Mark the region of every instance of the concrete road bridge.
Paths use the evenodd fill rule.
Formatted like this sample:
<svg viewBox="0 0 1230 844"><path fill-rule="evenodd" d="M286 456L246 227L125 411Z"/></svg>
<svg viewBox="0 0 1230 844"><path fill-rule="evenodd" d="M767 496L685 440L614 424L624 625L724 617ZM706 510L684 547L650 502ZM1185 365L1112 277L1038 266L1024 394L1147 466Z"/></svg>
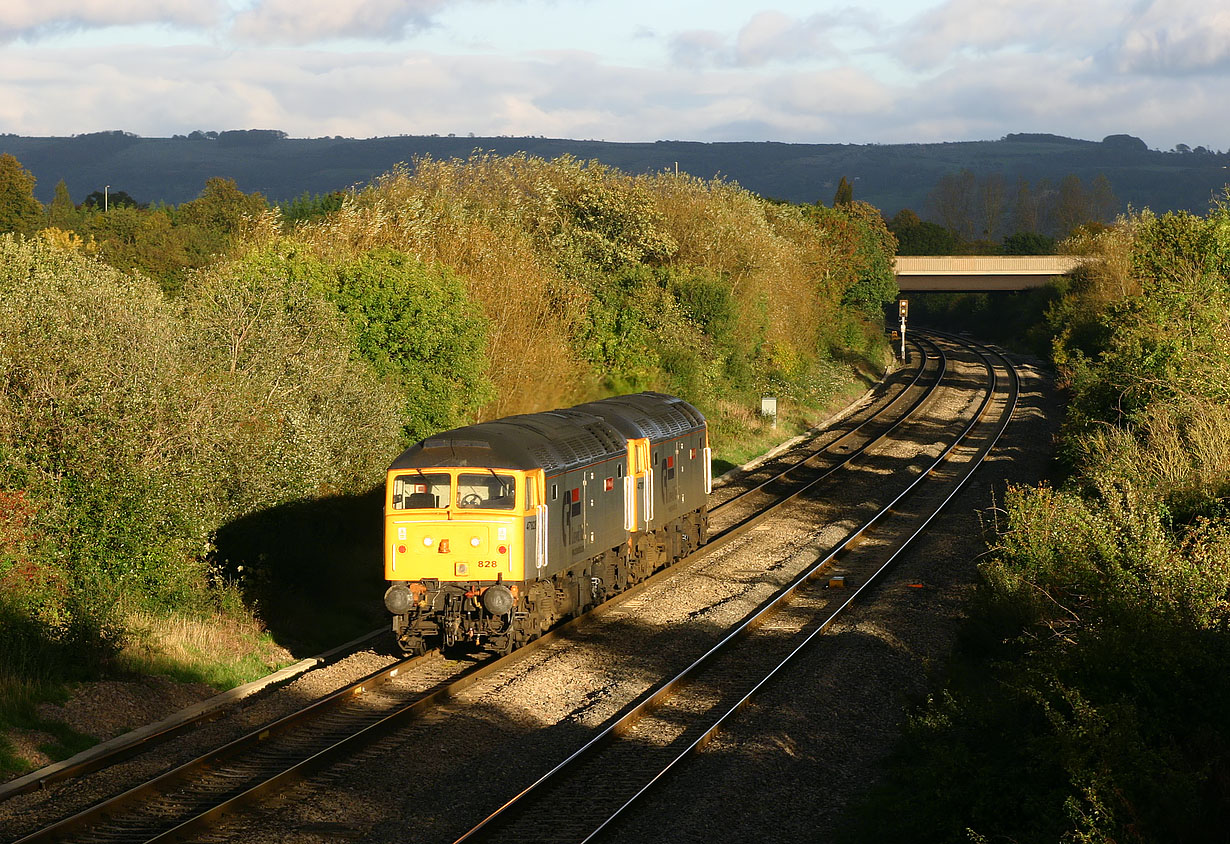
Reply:
<svg viewBox="0 0 1230 844"><path fill-rule="evenodd" d="M896 260L896 277L901 292L960 291L978 292L997 291L1014 291L1043 286L1055 277L1064 275L1080 263L1080 259L1074 256L899 256Z"/></svg>

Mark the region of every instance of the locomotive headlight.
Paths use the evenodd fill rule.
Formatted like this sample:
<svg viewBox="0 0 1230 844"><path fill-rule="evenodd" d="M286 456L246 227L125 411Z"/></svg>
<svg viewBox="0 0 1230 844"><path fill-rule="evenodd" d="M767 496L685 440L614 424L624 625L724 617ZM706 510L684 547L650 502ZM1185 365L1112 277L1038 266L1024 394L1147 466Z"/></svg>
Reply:
<svg viewBox="0 0 1230 844"><path fill-rule="evenodd" d="M384 596L385 605L389 612L395 615L407 613L413 604L413 594L405 584L397 583L389 587Z"/></svg>
<svg viewBox="0 0 1230 844"><path fill-rule="evenodd" d="M425 536L423 539L423 543L426 547L430 547L433 543L433 539L429 536Z"/></svg>
<svg viewBox="0 0 1230 844"><path fill-rule="evenodd" d="M481 543L480 537L472 537L470 541L471 546L478 547Z"/></svg>

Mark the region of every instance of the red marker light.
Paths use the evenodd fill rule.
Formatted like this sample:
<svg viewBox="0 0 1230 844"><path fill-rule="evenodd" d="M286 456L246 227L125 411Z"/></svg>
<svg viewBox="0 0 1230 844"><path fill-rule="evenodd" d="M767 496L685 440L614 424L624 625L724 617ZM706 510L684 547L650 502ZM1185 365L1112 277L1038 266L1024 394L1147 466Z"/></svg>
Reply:
<svg viewBox="0 0 1230 844"><path fill-rule="evenodd" d="M398 552L404 554L406 551L406 546L402 545L398 545Z"/></svg>
<svg viewBox="0 0 1230 844"><path fill-rule="evenodd" d="M507 547L503 545L502 545L498 547L498 553L501 554L506 554L507 552Z"/></svg>

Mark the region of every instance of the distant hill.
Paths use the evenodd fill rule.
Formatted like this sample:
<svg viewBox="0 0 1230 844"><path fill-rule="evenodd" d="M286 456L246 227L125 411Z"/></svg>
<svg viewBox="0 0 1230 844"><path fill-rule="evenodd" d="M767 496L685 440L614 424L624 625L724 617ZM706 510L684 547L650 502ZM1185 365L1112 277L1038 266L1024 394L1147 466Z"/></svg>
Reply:
<svg viewBox="0 0 1230 844"><path fill-rule="evenodd" d="M1230 180L1230 152L1149 150L1141 139L1115 134L1099 142L1042 134L1013 134L996 141L875 145L750 142L706 143L678 141L623 143L525 137L464 137L400 136L357 140L342 138L294 139L277 130L240 130L169 138L143 138L124 132L101 132L65 138L31 138L0 134L0 152L12 153L37 179L36 196L48 203L61 177L77 202L107 184L143 202L180 203L197 197L208 177L232 177L244 192L259 191L272 200L288 200L305 193L319 194L360 185L416 156L467 157L475 148L505 155L522 151L549 159L566 154L600 161L634 174L674 169L705 178L722 175L761 195L790 201L831 203L841 176L853 182L855 198L871 202L890 216L905 206L924 214L928 194L941 176L968 168L978 175L999 172L1012 184L1018 177L1055 182L1072 173L1087 183L1104 172L1122 204L1162 211L1184 209L1204 213Z"/></svg>

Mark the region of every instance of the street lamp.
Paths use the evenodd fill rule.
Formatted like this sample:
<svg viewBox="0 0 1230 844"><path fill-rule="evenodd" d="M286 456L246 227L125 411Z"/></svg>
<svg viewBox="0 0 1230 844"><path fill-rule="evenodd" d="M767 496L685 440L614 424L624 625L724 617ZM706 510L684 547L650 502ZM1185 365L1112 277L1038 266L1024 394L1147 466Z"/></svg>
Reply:
<svg viewBox="0 0 1230 844"><path fill-rule="evenodd" d="M104 190L104 212L108 211L109 203L109 185L105 185Z"/></svg>

